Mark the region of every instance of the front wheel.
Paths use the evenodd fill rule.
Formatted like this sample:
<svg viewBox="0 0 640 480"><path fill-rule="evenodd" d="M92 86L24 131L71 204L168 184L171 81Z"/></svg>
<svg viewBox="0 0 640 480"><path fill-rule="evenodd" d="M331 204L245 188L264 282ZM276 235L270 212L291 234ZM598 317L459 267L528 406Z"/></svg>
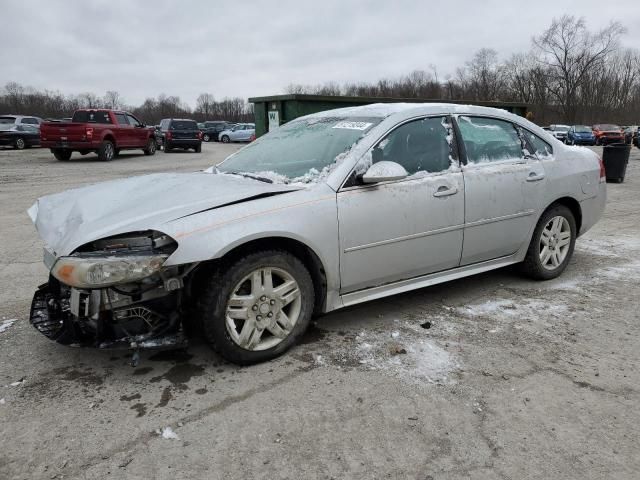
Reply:
<svg viewBox="0 0 640 480"><path fill-rule="evenodd" d="M25 140L21 137L17 137L14 143L15 148L19 150L21 150L25 149L26 145L26 144Z"/></svg>
<svg viewBox="0 0 640 480"><path fill-rule="evenodd" d="M573 254L577 232L575 218L570 209L563 205L554 205L544 212L537 225L522 266L524 273L537 280L548 280L558 277L564 270L568 264Z"/></svg>
<svg viewBox="0 0 640 480"><path fill-rule="evenodd" d="M247 255L217 273L204 290L201 305L202 329L207 340L218 353L231 362L242 365L252 364L272 359L283 353L297 342L309 325L314 305L314 291L312 279L304 264L295 256L285 251L262 251Z"/></svg>
<svg viewBox="0 0 640 480"><path fill-rule="evenodd" d="M203 141L208 142L210 141L210 137L209 134L204 134L203 139Z"/></svg>
<svg viewBox="0 0 640 480"><path fill-rule="evenodd" d="M228 143L230 142L230 138L226 135L223 135L221 139L222 143Z"/></svg>

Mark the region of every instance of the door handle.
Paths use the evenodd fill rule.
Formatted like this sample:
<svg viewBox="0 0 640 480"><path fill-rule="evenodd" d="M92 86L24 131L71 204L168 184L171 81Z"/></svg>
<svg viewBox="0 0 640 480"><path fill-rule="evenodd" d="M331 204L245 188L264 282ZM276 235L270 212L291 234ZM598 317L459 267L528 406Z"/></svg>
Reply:
<svg viewBox="0 0 640 480"><path fill-rule="evenodd" d="M545 174L544 173L530 172L527 178L528 183L529 182L532 182L539 181L545 178Z"/></svg>
<svg viewBox="0 0 640 480"><path fill-rule="evenodd" d="M437 191L433 193L434 198L435 197L443 197L452 195L457 194L458 190L456 186L449 187L444 185L439 187L438 187Z"/></svg>

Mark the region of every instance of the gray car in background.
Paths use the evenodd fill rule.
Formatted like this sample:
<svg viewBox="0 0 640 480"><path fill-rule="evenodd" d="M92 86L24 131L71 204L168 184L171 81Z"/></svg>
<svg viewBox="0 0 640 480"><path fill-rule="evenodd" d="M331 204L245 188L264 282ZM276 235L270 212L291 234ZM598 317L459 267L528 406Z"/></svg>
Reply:
<svg viewBox="0 0 640 480"><path fill-rule="evenodd" d="M514 264L533 279L548 280L561 274L571 259L577 237L590 229L600 217L605 206L606 188L603 165L597 154L585 148L567 146L525 119L497 109L447 104L380 104L327 111L293 120L234 153L219 165L203 172L156 174L102 183L40 198L28 212L45 244L44 261L52 276L34 294L30 322L44 335L61 343L100 347L158 348L184 344L184 330L201 331L212 347L231 362L249 364L274 358L299 341L314 315Z"/></svg>
<svg viewBox="0 0 640 480"><path fill-rule="evenodd" d="M249 142L255 134L255 125L251 123L241 123L235 125L231 128L220 132L218 135L218 140L224 143L235 142Z"/></svg>

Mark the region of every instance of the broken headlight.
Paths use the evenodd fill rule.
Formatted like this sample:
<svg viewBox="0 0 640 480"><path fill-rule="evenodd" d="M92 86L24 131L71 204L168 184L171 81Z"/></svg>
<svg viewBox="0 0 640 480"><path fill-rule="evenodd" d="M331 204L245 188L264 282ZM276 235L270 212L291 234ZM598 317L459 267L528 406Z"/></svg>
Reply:
<svg viewBox="0 0 640 480"><path fill-rule="evenodd" d="M148 277L159 271L169 255L128 255L126 256L111 256L107 257L95 256L82 256L60 257L51 270L52 275L64 284L79 288L89 289L102 288L114 285L138 281Z"/></svg>

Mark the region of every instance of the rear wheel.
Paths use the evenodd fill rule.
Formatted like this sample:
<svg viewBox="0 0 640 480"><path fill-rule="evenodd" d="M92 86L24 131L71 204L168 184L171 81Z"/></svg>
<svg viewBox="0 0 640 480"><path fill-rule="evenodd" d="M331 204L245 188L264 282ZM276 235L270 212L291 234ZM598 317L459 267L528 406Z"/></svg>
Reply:
<svg viewBox="0 0 640 480"><path fill-rule="evenodd" d="M153 138L149 138L147 142L146 148L143 151L145 155L150 156L154 155L156 152L156 140Z"/></svg>
<svg viewBox="0 0 640 480"><path fill-rule="evenodd" d="M25 138L19 137L15 139L14 144L15 148L19 150L23 150L26 146L26 143L24 139Z"/></svg>
<svg viewBox="0 0 640 480"><path fill-rule="evenodd" d="M554 205L544 212L537 225L522 266L524 273L537 280L546 280L555 278L561 274L569 263L574 250L577 231L575 219L570 209L563 205Z"/></svg>
<svg viewBox="0 0 640 480"><path fill-rule="evenodd" d="M201 153L202 147L200 143L199 145L197 145L194 149L195 152L197 153Z"/></svg>
<svg viewBox="0 0 640 480"><path fill-rule="evenodd" d="M230 138L227 135L223 135L221 138L222 143L228 143L230 142Z"/></svg>
<svg viewBox="0 0 640 480"><path fill-rule="evenodd" d="M116 150L113 143L108 140L102 142L98 151L98 159L101 161L110 161L114 158L116 154Z"/></svg>
<svg viewBox="0 0 640 480"><path fill-rule="evenodd" d="M165 140L164 145L164 151L165 153L169 153L171 151L171 147L170 143Z"/></svg>
<svg viewBox="0 0 640 480"><path fill-rule="evenodd" d="M311 276L302 262L292 254L282 251L262 251L250 254L215 274L204 290L201 301L202 326L205 337L215 350L227 360L243 365L261 362L277 357L296 343L308 327L314 308L314 291Z"/></svg>
<svg viewBox="0 0 640 480"><path fill-rule="evenodd" d="M72 154L73 153L69 150L57 149L56 150L52 150L52 152L55 158L60 161L66 161L70 159Z"/></svg>

